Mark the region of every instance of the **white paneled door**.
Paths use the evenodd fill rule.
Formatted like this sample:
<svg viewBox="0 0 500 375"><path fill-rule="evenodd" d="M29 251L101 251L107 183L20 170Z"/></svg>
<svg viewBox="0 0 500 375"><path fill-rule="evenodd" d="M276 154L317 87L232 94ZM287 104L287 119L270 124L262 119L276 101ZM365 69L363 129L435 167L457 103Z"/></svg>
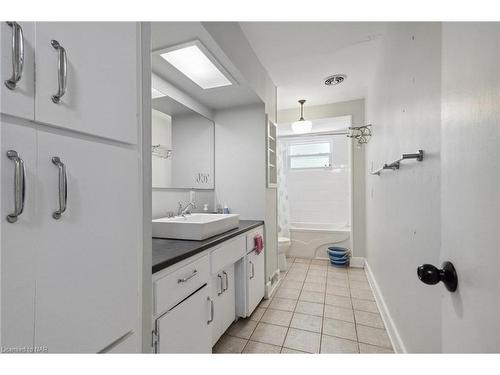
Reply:
<svg viewBox="0 0 500 375"><path fill-rule="evenodd" d="M34 58L35 28L35 23L31 22L8 22L2 21L0 24L1 48L1 60L0 65L1 69L0 96L0 112L6 114L24 118L30 120L34 120L34 90L35 86L34 73L35 62Z"/></svg>
<svg viewBox="0 0 500 375"><path fill-rule="evenodd" d="M39 185L37 198L39 214L41 218L40 235L36 257L37 268L36 319L35 345L47 347L49 352L98 352L118 338L136 327L138 312L138 250L141 246L139 229L142 218L138 216L139 208L139 162L135 150L108 144L38 131L38 165ZM65 175L67 183L67 197L64 193Z"/></svg>
<svg viewBox="0 0 500 375"><path fill-rule="evenodd" d="M442 54L442 155L442 261L452 261L458 274L458 290L450 294L443 286L442 313L442 352L500 352L500 169L499 165L500 151L500 23L443 23Z"/></svg>
<svg viewBox="0 0 500 375"><path fill-rule="evenodd" d="M134 144L137 140L137 132L139 79L138 62L140 57L137 46L139 24L123 22L41 22L36 24L36 111L35 115L36 121L81 132Z"/></svg>
<svg viewBox="0 0 500 375"><path fill-rule="evenodd" d="M38 246L36 239L38 220L36 213L35 197L36 185L36 131L32 128L2 121L0 125L1 153L0 152L1 180L0 255L1 318L0 327L0 345L5 352L33 346L33 336L35 285L35 269L33 260L35 256ZM23 183L22 179L23 165L25 174Z"/></svg>

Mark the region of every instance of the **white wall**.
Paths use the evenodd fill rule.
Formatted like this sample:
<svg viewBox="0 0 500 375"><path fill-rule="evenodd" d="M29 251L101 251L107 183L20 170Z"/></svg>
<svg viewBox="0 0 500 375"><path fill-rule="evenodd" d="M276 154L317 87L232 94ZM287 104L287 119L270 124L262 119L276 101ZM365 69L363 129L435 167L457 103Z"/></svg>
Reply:
<svg viewBox="0 0 500 375"><path fill-rule="evenodd" d="M440 241L440 141L441 25L436 23L394 23L389 25L383 43L380 59L377 64L376 77L367 99L367 122L373 124L373 136L366 148L366 255L368 263L399 335L403 348L410 352L440 352L441 340L440 288L426 286L416 277L416 267L424 263L439 264ZM425 150L425 159L421 163L413 161L403 162L399 171L383 171L380 177L369 175L370 169L375 169L399 157L401 153L415 152L419 149Z"/></svg>
<svg viewBox="0 0 500 375"><path fill-rule="evenodd" d="M353 143L352 150L352 192L353 196L352 219L352 244L354 256L364 257L366 245L365 238L365 147L357 148ZM351 116L353 126L358 126L366 124L365 119L365 103L364 99L314 106L306 106L304 110L305 119L322 119L343 116ZM278 112L278 123L289 123L297 120L300 113L299 106L295 109L282 110Z"/></svg>
<svg viewBox="0 0 500 375"><path fill-rule="evenodd" d="M216 135L215 146L216 190L216 201L223 205L227 204L232 212L239 213L241 219L265 220L266 201L265 188L266 184L265 165L265 118L263 105L251 105L242 107L215 111L215 127Z"/></svg>
<svg viewBox="0 0 500 375"><path fill-rule="evenodd" d="M344 136L320 136L318 140L332 142L333 169L301 169L297 170L287 169L285 174L287 181L290 212L290 222L341 224L345 225L350 222L350 191L349 155L348 138ZM294 138L292 142L300 139Z"/></svg>

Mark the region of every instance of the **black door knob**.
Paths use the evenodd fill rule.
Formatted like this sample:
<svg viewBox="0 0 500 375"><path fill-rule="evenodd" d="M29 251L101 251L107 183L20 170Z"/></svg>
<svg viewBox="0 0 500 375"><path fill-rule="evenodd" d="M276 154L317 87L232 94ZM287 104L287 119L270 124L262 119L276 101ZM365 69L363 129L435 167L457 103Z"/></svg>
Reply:
<svg viewBox="0 0 500 375"><path fill-rule="evenodd" d="M422 265L417 268L417 274L419 279L423 282L429 285L434 285L441 281L444 283L448 291L453 292L457 290L458 281L457 274L453 265L451 262L444 262L442 265L442 269L438 269L438 268L430 264L426 264Z"/></svg>

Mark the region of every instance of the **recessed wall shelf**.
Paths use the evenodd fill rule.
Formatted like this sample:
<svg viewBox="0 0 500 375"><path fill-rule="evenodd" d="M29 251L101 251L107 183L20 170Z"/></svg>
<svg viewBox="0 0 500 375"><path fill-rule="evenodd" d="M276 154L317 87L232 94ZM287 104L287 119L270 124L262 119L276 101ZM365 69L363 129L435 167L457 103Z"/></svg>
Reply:
<svg viewBox="0 0 500 375"><path fill-rule="evenodd" d="M267 170L267 188L277 188L277 167L276 169L277 161L277 144L276 140L277 134L277 126L271 121L267 118L267 130L266 134L267 146L266 158Z"/></svg>
<svg viewBox="0 0 500 375"><path fill-rule="evenodd" d="M390 169L394 171L399 169L401 161L411 159L415 159L420 162L423 161L424 154L424 150L418 150L418 152L416 153L412 153L402 154L401 158L392 162L388 164L387 163L385 164L380 168L376 170L371 172L371 175L375 175L379 176L382 171L386 169Z"/></svg>

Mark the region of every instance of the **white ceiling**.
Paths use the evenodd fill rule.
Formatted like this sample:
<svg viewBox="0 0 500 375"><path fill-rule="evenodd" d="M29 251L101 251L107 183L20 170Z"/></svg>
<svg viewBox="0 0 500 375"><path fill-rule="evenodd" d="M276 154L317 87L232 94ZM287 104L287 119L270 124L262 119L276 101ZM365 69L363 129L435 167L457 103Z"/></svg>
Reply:
<svg viewBox="0 0 500 375"><path fill-rule="evenodd" d="M202 25L200 22L152 22L151 30L152 48L153 52L152 57L152 71L165 80L193 98L200 103L212 109L228 108L241 105L252 104L261 102L257 95L247 86L242 76ZM158 55L158 50L192 41L199 40L236 81L237 83L233 85L204 90Z"/></svg>
<svg viewBox="0 0 500 375"><path fill-rule="evenodd" d="M366 90L373 77L375 63L386 24L381 22L241 22L241 27L255 52L278 88L278 109L299 108L298 99L307 99L306 105L317 105L362 98L366 97ZM324 78L335 73L347 74L347 79L339 86L324 86Z"/></svg>

